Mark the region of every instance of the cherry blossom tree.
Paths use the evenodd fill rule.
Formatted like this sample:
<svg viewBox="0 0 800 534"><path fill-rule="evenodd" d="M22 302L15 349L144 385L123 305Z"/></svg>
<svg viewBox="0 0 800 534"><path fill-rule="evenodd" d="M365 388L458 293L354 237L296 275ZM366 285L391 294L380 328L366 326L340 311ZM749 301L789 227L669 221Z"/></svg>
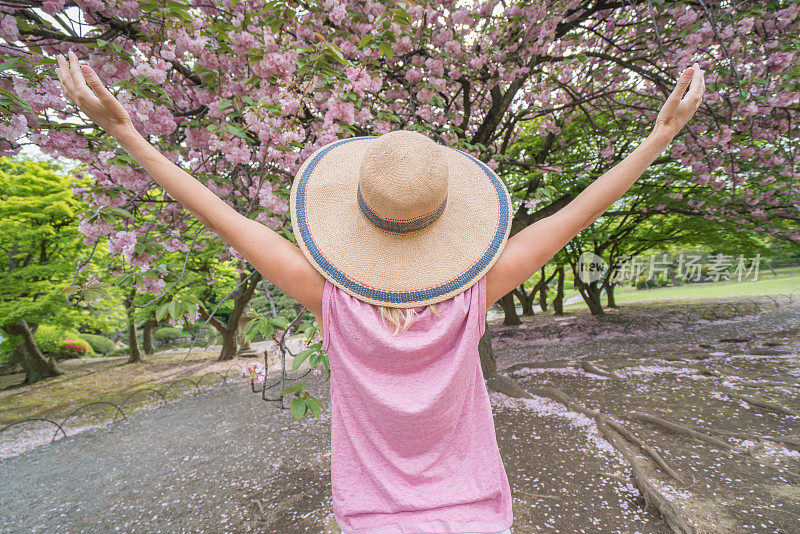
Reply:
<svg viewBox="0 0 800 534"><path fill-rule="evenodd" d="M434 3L327 0L319 3L216 0L161 2L157 0L0 0L0 155L14 155L29 142L56 158L72 158L85 164L94 186L78 192L102 215L80 226L88 245L104 238L146 277L142 289L158 296L168 295L162 275L151 267L179 241L187 246L186 255L209 244L215 238L157 186L113 141L64 99L54 73L55 55L73 50L81 61L91 66L125 106L138 129L172 161L185 168L231 206L292 239L287 200L293 174L314 150L342 136L379 134L400 128L421 130L440 142L475 154L506 179L514 199L513 233L567 204L580 191L576 188L551 199L552 182L568 176L584 182L598 175L586 170L614 164L649 131L658 109L684 67L698 61L708 84L705 101L694 120L657 164L682 168L683 175L653 172L642 182L658 193L634 208L735 224L737 229L768 233L789 243L800 243L797 146L798 79L796 73L800 4L796 0L724 2L651 0L587 0L438 2ZM519 386L495 373L488 336L480 343L485 376L491 388L519 395ZM570 146L570 124L588 124L598 142L583 148L583 157L569 160L560 156ZM637 478L676 531L689 531L665 497ZM527 135L541 140L532 150L510 150ZM192 308L171 300L169 314L189 315ZM239 286L259 275L243 263ZM144 233L132 224L138 217L156 222ZM195 227L199 234L192 246L185 241ZM574 403L555 392L550 395L568 406ZM239 258L229 248L220 259ZM304 414L312 406L295 403ZM238 298L250 298L246 287Z"/></svg>
<svg viewBox="0 0 800 534"><path fill-rule="evenodd" d="M87 222L80 227L89 242L102 238L121 251L147 233L147 241L127 259L147 273L142 287L159 294L165 282L148 268L175 244L175 235L198 223L162 192L106 134L87 121L77 124L66 122L76 111L64 100L53 74L54 55L72 49L98 72L128 109L138 129L236 209L289 236L287 196L291 178L303 160L317 148L341 136L378 134L397 128L420 128L439 140L474 153L503 175L524 166L528 181L511 186L517 205L515 229L571 200L568 195L531 210L539 189L565 172L580 173L590 162L575 161L569 166L550 164L569 140L561 133L577 118L597 124L597 134L607 133L604 146L590 147L585 157L608 164L625 155L619 148L641 137L677 73L694 59L708 73L709 95L699 114L662 163L692 168L686 180L658 184L673 201L642 209L669 210L709 219L735 221L737 228L771 232L777 237L798 243L797 177L795 117L798 99L792 65L796 54L799 4L795 2L736 3L574 1L501 4L493 0L462 7L454 2L431 4L329 1L296 9L282 2L173 2L162 8L158 2L54 2L3 2L0 29L4 69L0 152L14 155L22 145L23 136L54 157L69 157L88 164L95 187L80 193L97 208L151 213L158 221L155 229L119 230L127 214ZM537 152L508 157L508 151L528 124L543 141ZM205 232L194 246L202 248L212 236ZM598 122L598 115L616 123L612 129ZM224 257L238 256L231 248Z"/></svg>
<svg viewBox="0 0 800 534"><path fill-rule="evenodd" d="M688 170L679 180L653 172L642 183L656 192L636 207L641 213L669 212L733 223L740 230L768 231L777 238L798 243L796 136L797 80L792 67L796 53L800 6L797 2L740 3L569 1L499 3L493 0L462 5L452 1L430 4L330 0L317 4L270 2L218 2L49 1L45 3L3 0L0 27L2 50L0 153L16 154L26 139L54 157L72 158L86 164L94 186L77 191L96 208L81 226L88 245L103 238L142 274L139 289L170 298L163 273L153 268L163 255L185 247L186 255L209 246L214 237L152 181L107 134L80 116L62 94L53 73L54 55L72 50L98 72L129 112L138 130L237 210L292 238L287 211L290 182L299 165L317 148L339 137L382 133L399 128L421 129L439 141L475 154L505 177L516 203L512 233L565 205L581 190L577 187L554 198L546 196L554 181L570 178L579 186L622 157L644 135L678 72L695 60L708 75L709 97L686 131L658 163ZM580 158L566 159L576 124L591 130L594 142L582 147ZM157 303L172 315L193 315L197 308L192 302ZM520 152L511 148L534 135L540 142ZM259 275L242 262L242 281ZM220 259L242 259L230 247ZM136 220L152 220L153 224L137 227ZM250 298L247 287L234 298Z"/></svg>

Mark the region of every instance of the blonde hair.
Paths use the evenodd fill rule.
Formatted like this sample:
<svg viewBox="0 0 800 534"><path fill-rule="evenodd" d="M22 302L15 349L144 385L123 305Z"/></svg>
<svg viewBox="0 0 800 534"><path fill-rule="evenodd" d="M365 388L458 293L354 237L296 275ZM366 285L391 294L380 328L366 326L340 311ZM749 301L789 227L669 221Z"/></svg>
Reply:
<svg viewBox="0 0 800 534"><path fill-rule="evenodd" d="M381 313L381 318L384 325L386 324L384 320L387 320L396 327L394 335L398 334L400 330L406 330L411 325L413 318L417 313L414 308L396 308L383 306L379 306ZM435 303L427 306L435 316L440 316Z"/></svg>

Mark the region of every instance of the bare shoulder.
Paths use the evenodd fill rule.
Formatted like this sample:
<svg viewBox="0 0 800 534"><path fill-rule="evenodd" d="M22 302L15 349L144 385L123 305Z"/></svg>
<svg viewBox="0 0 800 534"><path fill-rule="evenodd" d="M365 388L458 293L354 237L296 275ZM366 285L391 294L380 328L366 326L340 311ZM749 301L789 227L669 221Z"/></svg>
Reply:
<svg viewBox="0 0 800 534"><path fill-rule="evenodd" d="M524 250L523 244L516 234L510 238L498 258L486 274L486 288L487 310L501 298L530 277L532 273L529 263L529 251Z"/></svg>
<svg viewBox="0 0 800 534"><path fill-rule="evenodd" d="M277 266L270 266L271 276L267 278L301 304L313 314L321 326L322 324L322 301L325 278L309 261L297 245L283 238L279 246L284 249L280 255L284 260Z"/></svg>

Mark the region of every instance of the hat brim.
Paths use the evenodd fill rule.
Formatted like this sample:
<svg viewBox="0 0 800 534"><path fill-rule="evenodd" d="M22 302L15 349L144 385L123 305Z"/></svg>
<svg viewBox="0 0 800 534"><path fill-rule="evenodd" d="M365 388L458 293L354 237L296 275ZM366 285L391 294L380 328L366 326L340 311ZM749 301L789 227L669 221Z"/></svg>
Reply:
<svg viewBox="0 0 800 534"><path fill-rule="evenodd" d="M377 305L401 308L419 307L447 300L472 286L490 269L506 244L510 230L510 196L504 184L488 166L466 153L449 147L443 147L448 159L449 172L447 204L440 218L425 230L405 235L394 235L378 229L362 214L357 201L359 171L364 151L374 137L356 137L335 141L319 149L304 162L293 181L290 198L291 218L294 234L307 259L329 281L357 299Z"/></svg>

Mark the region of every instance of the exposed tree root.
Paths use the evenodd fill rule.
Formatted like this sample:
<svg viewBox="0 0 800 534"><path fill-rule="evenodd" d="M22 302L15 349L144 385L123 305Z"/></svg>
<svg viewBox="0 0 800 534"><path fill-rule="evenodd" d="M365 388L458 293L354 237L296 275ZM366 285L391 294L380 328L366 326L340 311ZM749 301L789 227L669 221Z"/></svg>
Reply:
<svg viewBox="0 0 800 534"><path fill-rule="evenodd" d="M744 436L748 439L761 439L765 440L770 441L784 445L793 450L800 451L800 439L788 437L775 436L763 435L750 435Z"/></svg>
<svg viewBox="0 0 800 534"><path fill-rule="evenodd" d="M611 378L618 379L622 379L622 377L614 372L612 372L601 369L595 365L587 358L581 358L581 367L587 372L606 377Z"/></svg>
<svg viewBox="0 0 800 534"><path fill-rule="evenodd" d="M634 413L631 418L651 423L676 432L709 442L726 449L732 448L727 442L713 440L709 434L745 440L744 439L759 441L765 440L783 444L794 450L800 451L800 438L789 436L775 436L752 434L745 434L708 428L701 428L675 423L662 418L645 414Z"/></svg>
<svg viewBox="0 0 800 534"><path fill-rule="evenodd" d="M572 364L572 360L564 359L554 360L543 362L520 363L510 366L496 372L505 375L524 369L540 369L565 368Z"/></svg>
<svg viewBox="0 0 800 534"><path fill-rule="evenodd" d="M800 452L800 439L787 437L773 436L763 435L765 436L760 436L764 439L785 445L794 450Z"/></svg>
<svg viewBox="0 0 800 534"><path fill-rule="evenodd" d="M487 388L504 394L513 398L519 398L529 396L525 390L519 385L517 381L502 374L496 373L486 380Z"/></svg>
<svg viewBox="0 0 800 534"><path fill-rule="evenodd" d="M674 532L682 534L695 534L696 530L688 522L678 507L663 494L651 481L644 467L613 430L601 419L596 419L599 428L603 434L631 465L634 482L641 492L646 502L656 508L666 523Z"/></svg>
<svg viewBox="0 0 800 534"><path fill-rule="evenodd" d="M630 442L636 444L650 456L652 460L656 462L662 469L674 479L685 485L683 477L674 470L653 447L644 442L629 430L623 426L615 419L611 418L607 418L606 423Z"/></svg>
<svg viewBox="0 0 800 534"><path fill-rule="evenodd" d="M746 381L738 382L737 385L749 387L754 387L763 388L767 387L790 388L800 388L800 383L782 382L768 382Z"/></svg>
<svg viewBox="0 0 800 534"><path fill-rule="evenodd" d="M654 485L644 466L630 450L625 440L639 447L672 477L683 483L683 478L672 468L668 464L654 448L645 444L624 426L621 422L606 414L587 408L559 389L548 387L544 387L536 390L534 394L555 400L570 409L591 418L595 421L602 436L610 442L631 466L633 483L640 491L648 504L653 505L674 532L682 534L695 534L695 529L688 522L677 506ZM527 397L533 396L526 392Z"/></svg>
<svg viewBox="0 0 800 534"><path fill-rule="evenodd" d="M702 357L697 355L692 355L670 354L665 354L659 358L670 362L679 362L683 361L687 359L702 359Z"/></svg>
<svg viewBox="0 0 800 534"><path fill-rule="evenodd" d="M599 475L605 477L612 478L624 484L629 484L630 480L622 476L612 473L604 472L600 472Z"/></svg>
<svg viewBox="0 0 800 534"><path fill-rule="evenodd" d="M700 431L695 430L685 425L672 422L657 416L637 412L633 412L628 417L637 421L645 423L649 423L663 428L672 432L706 442L724 450L730 449L731 445L719 439Z"/></svg>
<svg viewBox="0 0 800 534"><path fill-rule="evenodd" d="M743 400L749 404L759 407L779 412L787 415L800 416L798 412L775 402L765 400L753 397L733 393L729 393L730 396Z"/></svg>
<svg viewBox="0 0 800 534"><path fill-rule="evenodd" d="M641 447L643 451L669 475L679 482L684 483L683 477L678 474L654 448L646 444L629 430L620 422L611 416L586 408L564 392L555 388L547 387L537 390L536 393L561 403L575 411L592 418L596 421L601 421L612 428L632 443Z"/></svg>
<svg viewBox="0 0 800 534"><path fill-rule="evenodd" d="M593 419L600 433L621 455L631 467L631 481L641 493L647 505L653 505L665 522L674 532L684 534L695 534L696 530L676 503L662 490L648 471L650 464L634 452L636 447L665 473L680 484L685 484L684 478L664 458L656 449L637 436L621 421L610 415L588 408L566 393L554 387L543 387L531 392L526 391L514 380L502 375L496 374L487 380L487 386L515 398L538 396L546 397L560 403L569 409ZM733 446L719 437L729 437L754 440L756 444L742 453L752 455L764 447L765 441L780 443L795 450L800 450L800 436L776 436L744 435L732 432L695 428L653 415L638 412L634 412L624 418L638 422L654 425L670 432L704 442L718 449L728 451ZM727 394L755 406L789 415L800 415L797 411L770 400L765 400L728 391ZM579 367L588 373L620 380L624 378L616 373L612 364L611 370L602 369L588 358L581 358ZM768 384L753 382L741 384L756 387L773 386L777 387L794 386L794 384L777 382ZM729 374L716 369L700 371L709 376L726 379ZM545 367L567 367L562 362ZM612 478L627 482L617 475L607 474ZM730 341L741 342L746 340L739 338ZM545 495L541 498L559 498Z"/></svg>
<svg viewBox="0 0 800 534"><path fill-rule="evenodd" d="M757 439L756 444L746 450L746 453L755 458L757 452L762 449L763 449L765 444L763 439L760 435Z"/></svg>
<svg viewBox="0 0 800 534"><path fill-rule="evenodd" d="M785 445L794 450L800 451L800 438L787 436L776 436L752 434L745 434L734 432L720 430L711 428L705 429L695 429L706 433L739 439L757 440L761 439Z"/></svg>
<svg viewBox="0 0 800 534"><path fill-rule="evenodd" d="M800 381L794 381L783 379L783 377L776 377L784 381L771 381L767 382L747 381L737 382L737 385L752 387L779 387L800 388ZM740 376L736 373L731 371L721 371L718 369L711 368L701 369L700 373L706 376L711 376L719 378L736 378Z"/></svg>

